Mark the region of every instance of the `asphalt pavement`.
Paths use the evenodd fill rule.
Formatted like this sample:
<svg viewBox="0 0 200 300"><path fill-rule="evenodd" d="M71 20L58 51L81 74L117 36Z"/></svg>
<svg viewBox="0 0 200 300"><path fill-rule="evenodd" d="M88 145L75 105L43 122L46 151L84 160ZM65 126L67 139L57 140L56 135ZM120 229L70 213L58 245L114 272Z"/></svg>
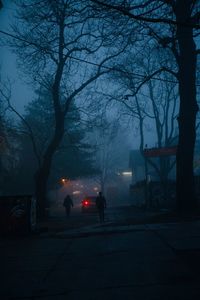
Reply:
<svg viewBox="0 0 200 300"><path fill-rule="evenodd" d="M64 215L57 212L51 215L48 221L41 224L41 231L31 236L9 237L0 239L1 282L0 295L1 300L13 299L74 300L97 300L101 299L110 300L114 299L141 300L173 299L180 300L200 299L200 220L198 216L194 217L174 218L162 218L159 212L143 213L131 207L125 208L111 209L107 212L105 223L99 224L97 216L85 217L75 213L71 215L71 220L66 220Z"/></svg>

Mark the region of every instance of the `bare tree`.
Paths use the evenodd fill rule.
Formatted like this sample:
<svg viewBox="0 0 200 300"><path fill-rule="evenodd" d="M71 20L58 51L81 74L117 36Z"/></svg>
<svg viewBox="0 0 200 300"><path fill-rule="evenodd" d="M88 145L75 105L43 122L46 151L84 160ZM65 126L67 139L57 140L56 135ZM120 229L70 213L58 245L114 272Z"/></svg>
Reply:
<svg viewBox="0 0 200 300"><path fill-rule="evenodd" d="M167 147L173 144L177 138L177 123L176 118L179 104L177 92L177 84L173 80L172 76L168 72L164 72L160 64L158 56L158 50L150 48L145 50L134 60L135 53L130 51L128 58L122 60L117 70L110 75L114 83L118 82L120 88L118 88L119 92L118 95L115 93L110 95L110 99L116 100L119 105L122 104L125 109L123 113L129 113L135 121L135 126L139 126L140 138L140 148L141 154L143 154L145 139L145 133L144 129L148 125L153 128L154 142L159 147ZM162 77L159 77L150 79L155 69L159 69L163 72ZM156 167L159 177L167 177L168 170L162 172ZM147 79L138 77L134 70L138 70L138 74L144 74Z"/></svg>
<svg viewBox="0 0 200 300"><path fill-rule="evenodd" d="M179 138L177 154L177 178L176 182L177 198L177 207L178 211L184 211L197 208L197 203L195 195L193 166L194 150L196 135L196 129L195 127L198 108L196 97L196 78L197 56L200 52L195 43L195 38L199 33L200 26L199 23L200 17L199 2L195 0L161 0L157 1L151 0L139 1L135 4L130 1L111 1L91 0L92 3L113 13L123 15L126 19L133 20L133 22L139 22L143 28L143 34L150 35L157 41L160 46L172 53L176 62L175 69L168 69L175 77L178 81L179 87L180 105L178 121L179 127Z"/></svg>
<svg viewBox="0 0 200 300"><path fill-rule="evenodd" d="M11 184L13 187L14 179L16 172L16 167L18 164L18 156L20 149L18 141L19 134L15 127L15 120L11 119L10 110L10 99L11 95L10 86L8 82L6 84L0 80L0 189L1 193L7 192L12 193L14 189L13 188L11 192L7 187Z"/></svg>
<svg viewBox="0 0 200 300"><path fill-rule="evenodd" d="M104 26L100 25L87 1L66 1L62 0L56 1L43 0L36 3L31 0L16 1L19 8L17 16L18 24L12 27L16 36L12 43L15 50L20 59L21 68L34 78L39 84L43 85L51 90L55 118L54 133L45 151L37 172L35 177L36 183L36 195L41 216L45 214L45 205L47 181L50 173L53 156L61 142L64 132L64 125L66 117L72 102L75 101L75 97L80 96L81 92L99 77L109 72L108 68L108 61L122 53L126 46L124 41L121 42L121 48L114 47L108 52L106 46L104 30Z"/></svg>
<svg viewBox="0 0 200 300"><path fill-rule="evenodd" d="M116 147L115 150L113 144L116 138L118 133L119 125L117 120L113 121L109 121L108 118L104 112L102 118L99 118L99 122L97 122L96 127L94 131L92 136L93 142L93 144L95 140L96 154L96 165L99 171L98 180L98 182L100 186L102 192L105 193L105 189L108 183L112 173L113 173L119 159L116 154Z"/></svg>
<svg viewBox="0 0 200 300"><path fill-rule="evenodd" d="M153 80L148 81L146 85L148 91L148 95L149 96L145 95L148 102L149 99L150 105L149 110L146 111L146 117L152 120L155 124L155 130L157 139L157 143L156 143L159 148L164 147L168 147L177 144L177 122L176 118L178 111L178 107L179 103L178 98L177 84L173 82L173 78L170 73L164 72L161 79ZM169 173L176 162L174 161L170 164L169 157L160 157L160 165L159 176L164 186L168 178ZM152 71L156 62L155 59L157 57L156 52L153 56L153 60L149 55L148 63L142 65L144 71L147 75L152 73ZM164 57L162 61L168 58Z"/></svg>

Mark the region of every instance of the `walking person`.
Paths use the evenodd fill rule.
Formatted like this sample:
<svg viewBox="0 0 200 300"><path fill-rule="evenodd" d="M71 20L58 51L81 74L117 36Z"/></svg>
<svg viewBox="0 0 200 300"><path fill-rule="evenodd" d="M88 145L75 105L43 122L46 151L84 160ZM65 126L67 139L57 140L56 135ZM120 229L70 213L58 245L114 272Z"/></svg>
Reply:
<svg viewBox="0 0 200 300"><path fill-rule="evenodd" d="M106 200L105 198L102 194L102 192L99 192L99 194L96 199L96 206L98 211L99 217L101 223L104 222L104 210L106 207Z"/></svg>
<svg viewBox="0 0 200 300"><path fill-rule="evenodd" d="M68 193L64 200L63 205L65 208L66 216L69 217L70 217L71 209L72 206L73 208L73 202L69 194Z"/></svg>

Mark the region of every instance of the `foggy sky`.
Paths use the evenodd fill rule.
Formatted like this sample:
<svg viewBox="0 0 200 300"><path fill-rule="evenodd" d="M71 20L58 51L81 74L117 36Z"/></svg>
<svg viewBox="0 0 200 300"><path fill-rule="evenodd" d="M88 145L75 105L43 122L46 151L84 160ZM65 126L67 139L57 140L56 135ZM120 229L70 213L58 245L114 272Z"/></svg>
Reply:
<svg viewBox="0 0 200 300"><path fill-rule="evenodd" d="M25 77L23 78L22 74L17 66L16 58L15 54L13 54L9 48L5 46L0 46L0 57L1 73L2 79L6 81L7 79L11 80L12 84L12 97L11 101L13 106L16 108L19 113L24 113L24 106L30 101L34 98L34 94L33 87L25 82ZM14 4L12 0L3 0L4 7L0 12L0 30L8 32L12 32L9 28L9 24L13 23L13 17L15 10ZM131 143L135 149L139 147L139 132L137 133L132 131L130 134L130 139ZM147 143L149 147L154 146L152 139L153 133L153 132L146 133L145 143ZM4 35L0 34L0 38L5 37Z"/></svg>
<svg viewBox="0 0 200 300"><path fill-rule="evenodd" d="M2 79L6 81L9 79L12 83L12 103L19 112L22 113L24 109L24 105L26 105L33 98L34 94L33 90L25 82L25 78L21 78L22 76L17 68L16 57L6 46L1 45L0 50L0 57L1 75ZM11 0L3 0L4 7L0 12L0 29L7 32L10 32L9 27L9 23L10 25L14 12L14 5ZM0 38L6 37L2 34L0 34Z"/></svg>

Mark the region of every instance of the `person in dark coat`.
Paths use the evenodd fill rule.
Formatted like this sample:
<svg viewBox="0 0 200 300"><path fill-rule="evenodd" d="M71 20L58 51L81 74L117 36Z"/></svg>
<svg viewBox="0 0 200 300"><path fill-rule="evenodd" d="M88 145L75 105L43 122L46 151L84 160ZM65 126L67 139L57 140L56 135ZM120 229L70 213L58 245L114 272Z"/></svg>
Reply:
<svg viewBox="0 0 200 300"><path fill-rule="evenodd" d="M69 194L65 197L63 204L64 208L65 206L66 216L69 217L71 212L71 207L73 207L73 202Z"/></svg>
<svg viewBox="0 0 200 300"><path fill-rule="evenodd" d="M102 194L102 192L99 192L99 194L96 199L96 206L98 211L99 217L101 223L104 222L104 210L106 207L106 200L105 198Z"/></svg>

